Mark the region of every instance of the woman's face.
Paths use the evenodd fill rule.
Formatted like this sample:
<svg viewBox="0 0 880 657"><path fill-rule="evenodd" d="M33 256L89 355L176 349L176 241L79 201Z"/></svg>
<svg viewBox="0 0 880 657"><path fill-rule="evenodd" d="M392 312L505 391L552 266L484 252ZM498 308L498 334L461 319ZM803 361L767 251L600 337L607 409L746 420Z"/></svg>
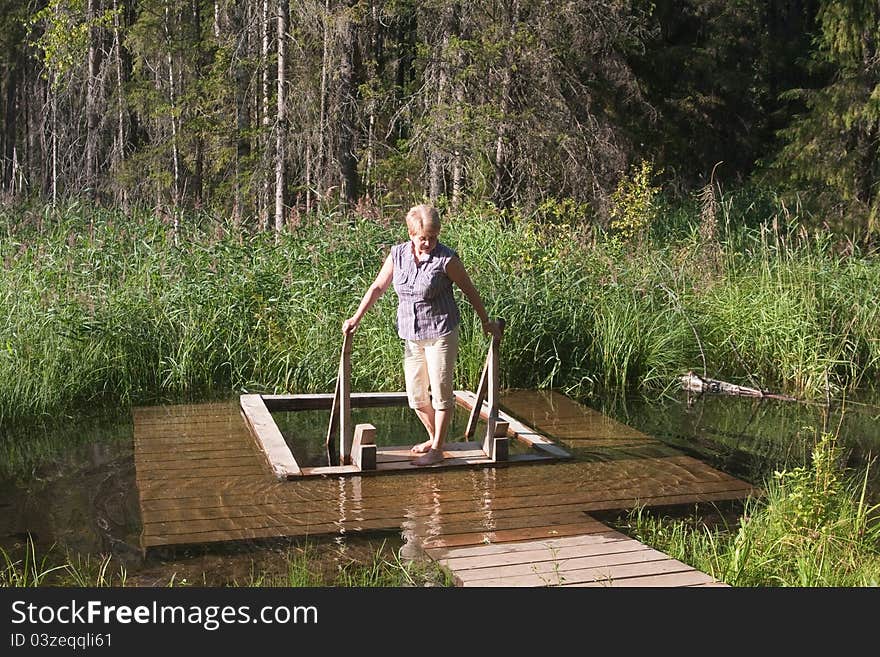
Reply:
<svg viewBox="0 0 880 657"><path fill-rule="evenodd" d="M435 231L421 227L418 231L409 233L412 243L417 254L428 254L437 244L439 235L439 231Z"/></svg>

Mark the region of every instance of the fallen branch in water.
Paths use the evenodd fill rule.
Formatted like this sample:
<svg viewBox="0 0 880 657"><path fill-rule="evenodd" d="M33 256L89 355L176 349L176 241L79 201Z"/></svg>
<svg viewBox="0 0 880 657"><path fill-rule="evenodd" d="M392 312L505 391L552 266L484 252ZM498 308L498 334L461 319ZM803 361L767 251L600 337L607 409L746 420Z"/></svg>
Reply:
<svg viewBox="0 0 880 657"><path fill-rule="evenodd" d="M682 388L689 392L736 395L791 401L799 401L792 397L750 387L738 385L701 376L692 371L688 372L680 377Z"/></svg>

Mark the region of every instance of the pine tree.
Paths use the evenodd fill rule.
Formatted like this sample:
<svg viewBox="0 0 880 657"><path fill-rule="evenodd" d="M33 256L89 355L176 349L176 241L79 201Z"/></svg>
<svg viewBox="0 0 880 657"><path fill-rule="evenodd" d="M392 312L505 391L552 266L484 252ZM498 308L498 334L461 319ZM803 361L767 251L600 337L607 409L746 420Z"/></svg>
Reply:
<svg viewBox="0 0 880 657"><path fill-rule="evenodd" d="M810 90L800 89L789 92L789 96L803 98L807 111L782 133L787 142L776 164L797 182L823 185L825 197L845 214L856 219L869 236L880 228L880 94L880 4L875 0L823 0L818 15L820 31L816 39L816 65L828 68L830 80L824 87Z"/></svg>

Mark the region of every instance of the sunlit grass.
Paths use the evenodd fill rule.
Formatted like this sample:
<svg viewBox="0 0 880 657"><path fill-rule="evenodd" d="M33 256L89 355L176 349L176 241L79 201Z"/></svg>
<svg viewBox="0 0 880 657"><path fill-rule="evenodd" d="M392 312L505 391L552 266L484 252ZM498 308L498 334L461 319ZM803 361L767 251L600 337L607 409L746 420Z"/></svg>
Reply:
<svg viewBox="0 0 880 657"><path fill-rule="evenodd" d="M731 526L711 527L693 518L683 520L658 517L641 508L633 510L621 527L637 539L733 586L863 587L880 585L880 505L871 505L866 497L868 470L860 476L842 470L836 439L825 433L814 449L811 464L777 472L766 484L764 497L749 499L738 522Z"/></svg>
<svg viewBox="0 0 880 657"><path fill-rule="evenodd" d="M308 221L276 241L273 235L245 231L203 216L187 218L175 244L170 227L146 209L129 213L74 205L52 209L0 211L0 256L0 310L7 324L0 343L0 427L104 404L113 406L198 399L241 392L332 392L341 344L340 322L353 312L391 244L407 239L402 222L351 221L338 215ZM706 367L710 376L814 397L842 393L876 380L880 364L880 263L856 252L838 257L828 236L790 229L731 229L708 265L707 248L691 232L631 246L581 227L542 227L516 217L507 227L474 209L446 217L442 239L459 252L492 314L508 320L502 347L502 386L561 389L580 397L621 392L659 393L676 385L676 375ZM365 318L353 343L354 390L403 390L399 341L395 333L395 295L390 291ZM462 299L462 339L456 386L474 389L478 380L488 344L466 302Z"/></svg>
<svg viewBox="0 0 880 657"><path fill-rule="evenodd" d="M285 550L280 566L252 563L249 575L241 580L234 578L217 584L217 573L182 575L172 569L157 580L152 576L150 586L179 587L218 585L237 587L402 587L453 586L448 572L429 560L410 560L402 558L400 553L383 542L367 558L341 557L336 555L331 559L316 544L308 543ZM137 572L131 579L127 568L109 555L82 555L68 552L63 555L54 546L41 552L29 537L17 556L0 547L0 587L115 587L138 586Z"/></svg>
<svg viewBox="0 0 880 657"><path fill-rule="evenodd" d="M55 545L38 555L38 549L29 535L19 555L15 555L0 547L0 587L31 587L54 586L95 587L122 587L126 585L127 571L123 565L115 566L110 555L91 556L93 555L68 554L64 557L59 557Z"/></svg>

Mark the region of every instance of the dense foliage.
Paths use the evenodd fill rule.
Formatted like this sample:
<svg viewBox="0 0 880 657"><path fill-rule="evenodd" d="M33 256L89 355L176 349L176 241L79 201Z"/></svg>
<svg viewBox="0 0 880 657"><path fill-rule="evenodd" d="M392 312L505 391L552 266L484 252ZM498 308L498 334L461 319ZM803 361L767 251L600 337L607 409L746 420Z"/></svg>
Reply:
<svg viewBox="0 0 880 657"><path fill-rule="evenodd" d="M607 225L611 194L631 171L647 161L667 190L687 194L714 179L729 184L770 177L800 203L823 204L822 221L842 220L859 237L876 227L878 188L878 8L869 0L684 0L579 0L563 3L546 0L382 0L246 0L42 0L26 3L0 0L0 69L2 190L7 199L53 199L83 195L114 204L150 204L173 218L183 209L206 209L237 222L281 230L317 207L333 211L340 203L367 216L425 198L454 206L489 201L500 210L571 202L579 208L576 221Z"/></svg>

